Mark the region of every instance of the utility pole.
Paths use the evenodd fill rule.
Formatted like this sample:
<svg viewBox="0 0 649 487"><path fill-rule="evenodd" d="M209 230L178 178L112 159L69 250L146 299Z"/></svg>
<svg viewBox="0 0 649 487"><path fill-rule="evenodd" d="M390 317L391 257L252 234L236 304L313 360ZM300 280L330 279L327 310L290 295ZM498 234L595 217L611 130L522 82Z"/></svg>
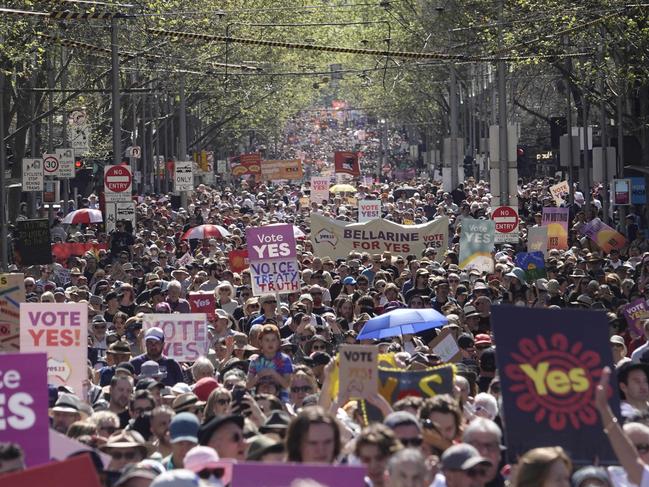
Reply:
<svg viewBox="0 0 649 487"><path fill-rule="evenodd" d="M506 88L506 66L504 60L499 60L497 64L498 91L499 135L499 153L500 159L499 163L500 203L503 206L509 205L509 161L508 138L508 122L507 111ZM503 46L503 29L502 25L503 19L503 0L499 1L499 22L498 39L499 49L502 50Z"/></svg>
<svg viewBox="0 0 649 487"><path fill-rule="evenodd" d="M49 91L48 96L48 110L50 114L48 117L48 140L47 147L50 154L54 153L54 95L53 90L55 86L55 65L53 51L49 51L48 54L48 58L47 62L48 72L47 83ZM49 204L48 211L48 219L51 226L54 216L53 205L54 207L55 202ZM57 179L52 176L52 181L54 188L54 193L56 196L56 189ZM61 186L61 182L59 179L59 190Z"/></svg>
<svg viewBox="0 0 649 487"><path fill-rule="evenodd" d="M459 175L457 145L458 129L457 82L457 75L454 64L450 64L450 89L449 93L450 115L450 153L451 175L451 191L455 190L458 184Z"/></svg>
<svg viewBox="0 0 649 487"><path fill-rule="evenodd" d="M617 164L617 172L618 178L624 178L624 130L623 126L624 110L624 91L622 81L618 89L618 94L616 98L617 138L617 155L618 159ZM618 212L619 212L618 219L620 224L624 226L626 215L626 206L620 206Z"/></svg>
<svg viewBox="0 0 649 487"><path fill-rule="evenodd" d="M179 132L178 155L178 160L183 161L187 160L187 135L186 112L185 78L185 74L181 72L179 86ZM187 191L181 191L181 206L187 210Z"/></svg>
<svg viewBox="0 0 649 487"><path fill-rule="evenodd" d="M600 142L602 153L603 175L603 199L602 203L603 217L603 221L608 222L609 218L609 182L608 159L607 155L608 149L607 117L606 110L606 99L604 95L606 89L605 76L603 67L605 63L605 30L602 25L600 29L602 37L602 44L600 52L600 78L599 82L600 86Z"/></svg>
<svg viewBox="0 0 649 487"><path fill-rule="evenodd" d="M120 93L120 69L118 45L118 18L114 15L111 19L111 64L112 68L111 73L112 104L113 148L113 163L118 164L121 160L121 146Z"/></svg>
<svg viewBox="0 0 649 487"><path fill-rule="evenodd" d="M62 69L61 78L61 88L64 94L67 87L67 75L68 73L66 65L67 56L66 55L67 50L65 46L61 46L61 65ZM63 207L61 208L64 218L68 211L69 187L69 179L63 179L60 184L62 193ZM67 111L64 104L63 108L62 119L62 144L63 148L68 148Z"/></svg>
<svg viewBox="0 0 649 487"><path fill-rule="evenodd" d="M37 125L35 121L37 115L36 110L36 92L33 90L36 86L36 79L35 75L32 75L30 85L32 89L30 95L30 105L32 109L31 115L30 134L30 150L32 158L38 158L42 157L42 154L38 154L38 150L36 137ZM29 218L34 218L36 215L36 193L32 192L28 192L28 212Z"/></svg>
<svg viewBox="0 0 649 487"><path fill-rule="evenodd" d="M570 80L572 68L572 62L570 57L567 57L566 62L566 86L567 108L567 113L566 117L568 150L569 153L568 158L568 172L569 194L569 202L572 207L574 204L574 172L573 149L572 126L572 112L571 89L571 80ZM567 38L564 38L564 45L568 46Z"/></svg>
<svg viewBox="0 0 649 487"><path fill-rule="evenodd" d="M154 123L156 137L155 138L155 151L154 168L155 172L154 179L154 192L159 195L161 191L160 176L160 151L161 147L160 140L159 100L157 95L152 96L153 104L153 116L155 121L155 125Z"/></svg>
<svg viewBox="0 0 649 487"><path fill-rule="evenodd" d="M585 178L584 186L585 208L587 218L590 218L591 200L591 176L589 150L588 124L589 116L589 105L584 93L582 95L582 116L584 136L583 138L584 154L584 180Z"/></svg>

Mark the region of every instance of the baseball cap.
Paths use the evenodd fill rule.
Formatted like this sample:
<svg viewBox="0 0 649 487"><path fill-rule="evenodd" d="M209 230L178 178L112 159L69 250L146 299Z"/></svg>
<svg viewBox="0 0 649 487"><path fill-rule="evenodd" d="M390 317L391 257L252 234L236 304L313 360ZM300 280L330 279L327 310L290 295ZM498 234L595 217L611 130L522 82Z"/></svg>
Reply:
<svg viewBox="0 0 649 487"><path fill-rule="evenodd" d="M219 468L221 466L219 455L213 448L200 445L192 448L185 455L183 462L185 468L197 473L208 468Z"/></svg>
<svg viewBox="0 0 649 487"><path fill-rule="evenodd" d="M151 340L164 341L164 333L161 328L157 327L153 327L148 329L145 333L145 341L151 339Z"/></svg>
<svg viewBox="0 0 649 487"><path fill-rule="evenodd" d="M197 396L200 401L207 401L208 398L211 392L218 387L219 383L215 378L211 377L203 377L194 384L192 388L193 393Z"/></svg>
<svg viewBox="0 0 649 487"><path fill-rule="evenodd" d="M175 415L169 426L170 439L171 443L174 443L182 441L189 441L194 443L198 443L198 432L200 425L198 419L194 414L186 412L182 412Z"/></svg>
<svg viewBox="0 0 649 487"><path fill-rule="evenodd" d="M491 466L491 461L481 456L476 448L468 444L463 444L452 445L443 453L441 458L442 468L445 470L459 470L466 471L478 465L482 465Z"/></svg>
<svg viewBox="0 0 649 487"><path fill-rule="evenodd" d="M457 341L458 347L462 349L466 349L471 347L475 345L475 342L473 338L470 334L466 333L460 335Z"/></svg>

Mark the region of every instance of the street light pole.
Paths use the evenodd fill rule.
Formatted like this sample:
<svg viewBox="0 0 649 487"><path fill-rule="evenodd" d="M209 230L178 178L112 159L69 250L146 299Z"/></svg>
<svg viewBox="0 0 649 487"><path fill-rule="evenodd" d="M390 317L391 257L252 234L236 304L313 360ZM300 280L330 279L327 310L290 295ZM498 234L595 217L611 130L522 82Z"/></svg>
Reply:
<svg viewBox="0 0 649 487"><path fill-rule="evenodd" d="M500 203L503 207L509 204L509 165L508 134L508 123L506 93L506 68L505 61L501 59L497 62L498 92L499 134L499 154L500 158L499 165L500 199ZM499 20L498 39L499 49L503 49L503 29L502 25L503 19L503 0L499 1Z"/></svg>

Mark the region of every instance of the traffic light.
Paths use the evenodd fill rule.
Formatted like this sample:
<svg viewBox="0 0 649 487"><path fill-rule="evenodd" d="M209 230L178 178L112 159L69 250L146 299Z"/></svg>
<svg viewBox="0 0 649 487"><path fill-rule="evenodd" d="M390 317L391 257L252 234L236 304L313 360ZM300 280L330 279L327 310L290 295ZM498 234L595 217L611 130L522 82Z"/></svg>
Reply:
<svg viewBox="0 0 649 487"><path fill-rule="evenodd" d="M85 162L82 160L78 158L75 158L75 163L74 161L75 169L77 172L81 170L85 169Z"/></svg>

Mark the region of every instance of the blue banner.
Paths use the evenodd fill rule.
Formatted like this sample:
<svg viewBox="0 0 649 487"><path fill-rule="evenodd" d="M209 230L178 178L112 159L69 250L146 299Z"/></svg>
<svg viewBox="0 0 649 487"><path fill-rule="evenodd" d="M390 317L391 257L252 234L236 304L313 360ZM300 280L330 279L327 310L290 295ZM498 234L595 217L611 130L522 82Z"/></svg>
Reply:
<svg viewBox="0 0 649 487"><path fill-rule="evenodd" d="M497 344L496 351L503 400L506 436L509 460L515 462L518 457L532 448L559 445L567 451L569 457L577 464L594 464L598 458L600 464L613 464L617 463L594 405L594 396L603 366L613 366L606 315L602 312L583 310L554 310L495 305L492 309L492 322ZM615 377L611 382L613 391L612 410L619 416L619 402Z"/></svg>
<svg viewBox="0 0 649 487"><path fill-rule="evenodd" d="M647 203L646 196L646 183L644 177L632 177L631 180L632 191L631 202L633 204L639 204L643 205Z"/></svg>

